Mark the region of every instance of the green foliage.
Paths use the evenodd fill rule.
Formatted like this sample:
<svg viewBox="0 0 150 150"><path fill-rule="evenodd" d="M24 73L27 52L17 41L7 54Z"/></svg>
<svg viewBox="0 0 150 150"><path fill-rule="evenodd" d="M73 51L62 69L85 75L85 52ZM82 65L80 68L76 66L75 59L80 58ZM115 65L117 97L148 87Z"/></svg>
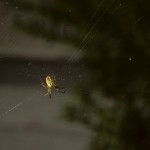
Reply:
<svg viewBox="0 0 150 150"><path fill-rule="evenodd" d="M37 36L41 36L46 39L51 40L61 40L74 43L74 41L78 39L80 41L84 40L81 46L85 46L86 51L84 56L89 62L87 69L89 70L91 80L86 83L78 86L88 92L82 92L78 90L75 98L75 102L66 107L65 115L68 120L73 121L77 121L83 124L91 130L94 134L91 143L91 149L96 150L139 150L150 149L149 140L150 142L150 104L149 100L150 96L150 70L149 35L150 31L149 28L150 24L149 20L150 8L150 1L146 0L128 0L124 1L118 0L104 0L99 1L95 0L72 0L40 1L34 4L34 3L16 0L10 1L13 7L18 5L20 11L25 13L24 17L17 17L15 23L18 27L28 32ZM82 32L88 22L89 23L85 32ZM95 12L93 19L89 21L91 15ZM83 33L80 39L80 33Z"/></svg>

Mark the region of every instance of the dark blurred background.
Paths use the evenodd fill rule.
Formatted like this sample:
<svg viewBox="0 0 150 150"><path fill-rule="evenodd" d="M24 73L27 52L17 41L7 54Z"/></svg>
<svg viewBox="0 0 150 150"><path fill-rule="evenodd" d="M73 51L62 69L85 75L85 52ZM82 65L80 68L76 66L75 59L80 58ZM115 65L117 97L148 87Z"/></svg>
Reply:
<svg viewBox="0 0 150 150"><path fill-rule="evenodd" d="M150 31L150 2L147 0L80 0L40 0L36 1L32 0L1 0L0 7L1 13L0 18L1 22L0 35L0 65L1 69L0 80L1 86L0 113L1 149L62 149L121 150L146 150L150 149L150 109L149 111L150 104L149 100L150 96L150 58L149 46L150 39L149 35ZM41 78L44 83L45 76L55 74L57 82L60 86L67 88L66 93L62 95L58 93L54 92L51 100L45 96L46 90L41 87Z"/></svg>

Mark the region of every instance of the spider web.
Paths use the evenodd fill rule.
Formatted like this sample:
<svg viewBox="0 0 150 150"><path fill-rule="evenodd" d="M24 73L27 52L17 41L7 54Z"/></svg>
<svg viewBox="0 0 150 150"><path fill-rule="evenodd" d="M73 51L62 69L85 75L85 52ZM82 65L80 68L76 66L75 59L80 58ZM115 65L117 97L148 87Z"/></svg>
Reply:
<svg viewBox="0 0 150 150"><path fill-rule="evenodd" d="M78 88L80 92L87 93L89 92L77 86L80 81L81 85L89 77L86 68L89 62L89 60L82 61L82 55L84 56L89 45L88 45L95 37L97 24L101 23L101 30L109 24L109 20L103 21L108 11L111 12L111 15L118 13L120 9L123 5L116 0L110 1L104 8L104 4L108 0L102 0L97 6L97 8L89 18L89 21L85 25L80 34L80 38L76 43L75 49L73 47L73 52L69 55L67 59L59 61L56 63L52 61L39 61L35 58L28 58L30 59L25 61L19 60L17 62L13 60L9 60L9 57L3 55L0 59L0 65L2 70L0 82L1 82L0 101L0 120L2 124L8 122L7 124L12 123L19 122L31 122L28 128L33 128L35 124L41 125L41 121L48 128L53 123L56 127L58 123L64 125L56 116L60 115L62 111L62 106L68 102L72 101L74 86ZM18 37L15 36L17 31L11 32L7 32L11 21L9 18L12 11L7 11L6 15L1 15L1 24L2 28L0 32L1 33L0 40L4 44L2 48L8 50L10 56L14 56L14 49L20 49L24 46L19 46L19 42ZM49 97L44 96L48 91L41 86L41 79L45 84L45 77L48 75L52 76L54 73L58 86L66 88L66 94L56 93L54 90L52 94L52 99L49 99ZM141 21L142 17L139 17L134 23ZM14 9L19 13L18 6ZM35 48L33 42L31 47ZM25 45L24 50L29 47ZM128 61L132 61L131 56ZM66 126L67 130L69 129L69 126ZM72 150L72 144L70 148ZM34 129L39 130L40 128Z"/></svg>
<svg viewBox="0 0 150 150"><path fill-rule="evenodd" d="M21 87L22 89L22 85L27 87L28 89L33 84L37 87L39 88L36 93L35 90L30 96L26 95L25 98L18 98L22 100L18 102L17 101L15 105L11 104L12 105L7 104L8 108L3 104L5 107L2 108L0 112L1 112L0 118L2 118L10 113L27 102L33 100L35 100L39 95L43 100L43 94L44 96L47 91L44 90L46 89L42 89L41 84L40 78L42 78L43 83L44 81L46 76L54 74L58 84L63 87L65 87L69 90L72 89L71 85L76 85L74 81L78 81L82 82L83 79L84 81L85 72L84 67L88 64L88 60L85 61L81 63L80 62L78 58L84 53L88 44L88 41L95 28L99 22L100 22L107 12L111 10L112 14L118 12L119 8L120 8L121 4L116 3L116 0L112 0L103 11L99 14L100 8L103 7L105 0L102 0L98 5L97 9L95 10L89 19L89 21L85 26L81 34L80 35L80 41L78 42L77 43L75 48L73 54L70 55L68 59L61 62L57 64L49 63L50 62L38 64L33 60L35 59L30 59L27 63L23 61L23 66L21 72L20 71L15 74L10 76L16 80L16 86ZM3 29L1 32L1 42L5 41L9 41L7 47L8 50L14 49L18 46L15 40L15 36L14 33L9 33L7 32L8 26L10 19L8 19L9 17L9 12L10 14L9 10L6 15L1 17L1 25L5 27ZM5 64L5 59L7 59L7 57L1 57L1 65ZM16 79L16 76L19 76L21 78L20 80ZM12 97L10 94L10 98L6 98L9 100L7 101L10 101ZM13 51L11 52L10 50L9 55L13 55ZM9 70L9 65L8 67L3 69ZM16 5L16 11L18 11L18 7ZM9 78L6 82L10 83ZM6 100L5 96L1 98ZM18 97L18 93L14 96ZM5 93L7 96L7 89ZM8 5L8 2L4 4ZM23 83L23 81L25 77L25 81ZM62 95L63 98L66 95ZM54 94L53 93L52 98ZM10 88L8 91L9 92Z"/></svg>

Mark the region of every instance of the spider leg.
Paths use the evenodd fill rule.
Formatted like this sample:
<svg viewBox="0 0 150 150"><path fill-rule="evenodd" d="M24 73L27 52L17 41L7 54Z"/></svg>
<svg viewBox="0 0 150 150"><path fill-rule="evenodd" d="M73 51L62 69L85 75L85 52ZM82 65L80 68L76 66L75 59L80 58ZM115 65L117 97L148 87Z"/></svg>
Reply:
<svg viewBox="0 0 150 150"><path fill-rule="evenodd" d="M66 91L65 88L61 87L55 86L55 88L57 91L58 92L63 93L63 95Z"/></svg>
<svg viewBox="0 0 150 150"><path fill-rule="evenodd" d="M40 76L41 85L45 88L47 88L44 84Z"/></svg>
<svg viewBox="0 0 150 150"><path fill-rule="evenodd" d="M46 96L50 93L47 93L43 96Z"/></svg>
<svg viewBox="0 0 150 150"><path fill-rule="evenodd" d="M47 93L43 96L45 96L49 95L50 100L52 96L51 97L51 93Z"/></svg>
<svg viewBox="0 0 150 150"><path fill-rule="evenodd" d="M56 83L56 79L54 73L52 73L53 78Z"/></svg>
<svg viewBox="0 0 150 150"><path fill-rule="evenodd" d="M42 83L41 85L45 88L48 88Z"/></svg>

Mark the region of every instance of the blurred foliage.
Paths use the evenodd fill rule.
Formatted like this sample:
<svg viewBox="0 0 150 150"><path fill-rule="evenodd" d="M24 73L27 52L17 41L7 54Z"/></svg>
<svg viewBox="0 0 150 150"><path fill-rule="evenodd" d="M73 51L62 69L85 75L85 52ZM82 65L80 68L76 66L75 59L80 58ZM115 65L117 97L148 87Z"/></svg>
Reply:
<svg viewBox="0 0 150 150"><path fill-rule="evenodd" d="M83 124L87 127L94 133L92 137L91 146L91 150L139 150L150 149L150 100L150 54L149 50L150 46L150 23L149 19L150 15L150 1L146 0L92 0L39 0L38 2L21 0L8 0L12 7L18 7L19 12L15 20L15 24L18 28L22 29L31 34L42 37L48 40L60 40L72 43L77 40L81 42L81 47L84 46L85 51L84 58L89 60L89 65L86 66L90 73L90 80L87 82L78 86L77 92L74 103L67 105L65 115L68 120L73 121L77 121ZM84 89L83 93L80 89Z"/></svg>

